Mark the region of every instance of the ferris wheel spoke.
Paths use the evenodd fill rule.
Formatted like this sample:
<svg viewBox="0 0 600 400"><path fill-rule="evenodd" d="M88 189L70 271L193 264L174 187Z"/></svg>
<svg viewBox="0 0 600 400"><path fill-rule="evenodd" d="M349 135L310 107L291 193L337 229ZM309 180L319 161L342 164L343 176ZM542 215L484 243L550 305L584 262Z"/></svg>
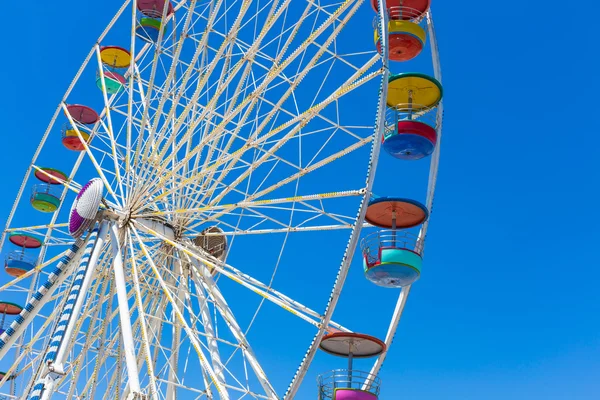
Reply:
<svg viewBox="0 0 600 400"><path fill-rule="evenodd" d="M97 42L95 46L95 50L103 97L105 112L106 110L105 116L108 125L107 127L101 119L100 121L101 125L107 133L110 139L112 154L114 165L114 173L116 174L116 178L118 182L122 201L125 199L125 194L123 190L122 181L120 178L120 169L118 162L116 151L116 143L114 137L114 131L112 121L107 89L106 79L100 51L100 46ZM81 142L84 143L83 137L76 127Z"/></svg>
<svg viewBox="0 0 600 400"><path fill-rule="evenodd" d="M50 174L45 170L41 168L34 164L32 164L32 167L38 172L44 176L48 179L51 179L52 181L56 181L69 190L74 191L72 192L78 193L81 188L81 185L77 184L76 182L70 181L66 181L60 178Z"/></svg>
<svg viewBox="0 0 600 400"><path fill-rule="evenodd" d="M233 217L238 219L236 226L221 219L214 218L208 214L202 222L194 225L189 225L188 231L192 234L200 234L195 230L197 226L206 226L206 222L215 222L221 227L227 229L231 229L218 234L231 236L241 234L255 235L262 234L288 232L303 232L348 229L352 227L353 219L349 216L336 215L326 212L323 208L319 208L303 202L294 203L289 207L284 207L270 206L250 208L243 208L239 211L233 210L228 212L226 216L231 218ZM282 222L273 217L269 217L257 210L265 212L274 211L291 216L295 216L294 224ZM306 216L300 219L296 218L302 214Z"/></svg>
<svg viewBox="0 0 600 400"><path fill-rule="evenodd" d="M238 85L233 95L228 101L229 105L226 113L230 113L237 100L238 96L242 93L241 87L252 70L251 66L255 61L257 51L270 27L277 21L289 4L289 0L280 5L274 2L266 18L267 22L263 26L261 32L256 38L253 45L249 46L243 57L229 72L224 65L221 74L217 81L217 90L208 103L201 115L196 117L196 120L204 115L208 113L215 114L217 101L225 90L236 76L244 64L247 65L238 81ZM206 160L212 159L212 154L215 148L211 146L207 155ZM194 169L198 168L200 157L196 158ZM228 47L229 54L228 61L231 57L232 45ZM224 36L223 39L229 39L229 36ZM187 136L191 137L188 130ZM182 142L186 140L185 135ZM224 116L219 116L222 120Z"/></svg>
<svg viewBox="0 0 600 400"><path fill-rule="evenodd" d="M202 328L209 344L208 349L211 353L211 358L215 359L214 358L215 354L215 350L214 346L211 350L210 340L214 342L215 336L208 334L208 325L202 322ZM191 304L190 294L189 290L184 290L186 300L186 304L181 303L182 305L182 311L185 306L189 311L191 316L193 316L195 312ZM246 386L240 382L236 380L239 385L239 387L228 385L226 387L239 391L243 389ZM196 316L191 323L190 326L194 329L193 327L196 323L201 322L201 317ZM238 346L219 339L218 342L229 346ZM201 300L200 296L196 295L197 300ZM172 387L181 387L181 386L173 384ZM179 285L178 288L181 289L183 285ZM172 290L177 291L176 288ZM198 334L201 332L195 332ZM178 341L181 343L183 341Z"/></svg>
<svg viewBox="0 0 600 400"><path fill-rule="evenodd" d="M211 204L217 204L224 196L228 194L231 189L236 187L239 183L243 181L250 175L251 171L255 170L264 162L269 159L270 155L274 153L279 149L299 131L302 127L304 123L300 123L293 129L281 140L267 151L265 151L263 156L253 164L253 168L249 169L238 177L235 181L228 185L226 189L222 191L216 197L211 199ZM305 168L292 175L276 185L272 186L273 190L306 174L320 167L338 159L356 149L370 142L373 137L367 137L342 150L311 166ZM324 108L327 104L321 104L310 109L308 115L307 120L312 119L316 114L316 110ZM248 200L253 200L272 190L266 189L249 197ZM353 84L364 83L369 80L364 79ZM365 78L373 78L377 74L371 74ZM332 96L331 102L338 96ZM208 193L212 193L209 189Z"/></svg>
<svg viewBox="0 0 600 400"><path fill-rule="evenodd" d="M306 41L287 57L283 63L276 64L284 55L282 52L275 61L276 69L270 71L258 88L233 110L207 137L180 162L180 166L187 162L200 151L206 143L223 133L224 126L229 123L237 114L245 109L249 110L252 109L258 100L257 94L264 92L272 81L288 66L299 56L303 54L311 43L313 39L317 37L336 20L337 15L341 14L349 5L347 1L336 10L335 16L328 18L313 34L310 40ZM156 176L160 176L164 171L168 162L165 162L165 167L158 172ZM327 42L331 42L335 38L334 34L327 39ZM247 111L243 120L245 120L251 114ZM199 116L199 120L207 117L203 113ZM194 121L190 126L196 126L199 121ZM170 174L176 169L173 167ZM169 178L169 172L166 177ZM268 122L267 118L264 123Z"/></svg>
<svg viewBox="0 0 600 400"><path fill-rule="evenodd" d="M252 1L247 1L242 4L232 25L212 60L207 66L203 74L204 76L198 83L192 99L185 108L180 116L180 120L183 121L191 110L191 105L194 104L201 92L201 90L207 82L207 78L211 76L223 55L230 47L231 43L235 41L242 21L244 16L250 7ZM205 33L202 38L201 43L196 47L196 51L190 63L190 67L186 71L184 82L180 86L181 88L176 98L178 102L181 98L181 96L185 91L187 87L186 81L190 77L193 70L192 66L197 62L198 58L206 48L207 44L208 36L207 32L210 32L210 28L213 22L209 19ZM164 153L170 146L172 140L177 136L173 133L165 145L160 158L164 160ZM221 3L219 0L210 16L214 17ZM174 127L173 131L176 133L180 126L179 122ZM171 112L166 122L168 122L174 116ZM163 130L168 125L165 124ZM175 155L176 151L172 153Z"/></svg>
<svg viewBox="0 0 600 400"><path fill-rule="evenodd" d="M199 291L206 290L215 303L217 309L225 321L229 329L240 345L240 348L249 362L254 372L265 392L270 398L277 397L276 393L259 363L250 345L232 313L223 296L217 287L212 277L206 268L195 260L188 260L191 261L193 281Z"/></svg>
<svg viewBox="0 0 600 400"><path fill-rule="evenodd" d="M175 400L177 397L177 388L176 383L178 380L177 376L179 369L179 351L181 340L181 326L177 319L173 318L171 352L169 360L169 373L168 378L166 400ZM184 285L179 286L176 292L176 297L181 303L182 301L183 291L187 289L184 279ZM216 365L215 366L215 374L220 379L220 383L223 384L222 378ZM183 271L181 267L181 261L177 262L181 275ZM205 387L210 386L205 383Z"/></svg>
<svg viewBox="0 0 600 400"><path fill-rule="evenodd" d="M192 259L191 262L199 262L217 271L233 281L240 284L270 301L296 316L317 327L321 326L320 321L324 317L305 306L280 293L268 286L229 265L217 261L209 259L209 257L200 255L197 251L194 251L181 244L174 242L149 228L145 227L140 227L144 230L158 237L173 246ZM336 328L345 331L350 331L333 321L329 323Z"/></svg>
<svg viewBox="0 0 600 400"><path fill-rule="evenodd" d="M170 359L166 351L167 349L161 345L161 333L166 320L162 318L156 318L157 315L162 315L166 312L166 308L168 304L167 298L163 297L159 300L154 290L150 289L157 286L153 283L148 281L148 279L144 278L146 286L148 289L142 298L146 298L146 302L142 309L147 311L144 312L145 316L151 319L147 324L146 335L148 344L147 349L144 353L140 352L138 355L138 369L142 368L144 361L152 366L155 388L161 371L156 369L159 355L159 350L165 359ZM137 327L137 331L141 331L142 325L136 321ZM147 272L152 272L140 270L140 275L145 277ZM149 300L147 294L152 290L153 292ZM154 352L151 356L151 347L154 346ZM145 359L141 356L145 353ZM133 245L129 247L133 250ZM142 280L137 280L141 284ZM145 346L143 342L140 346ZM129 393L126 387L126 393ZM168 367L167 363L164 367Z"/></svg>
<svg viewBox="0 0 600 400"><path fill-rule="evenodd" d="M225 386L226 380L223 372L225 367L222 363L216 338L215 330L212 323L210 313L208 306L208 301L204 289L200 286L196 285L197 296L199 303L203 328L207 335L208 345L210 350L211 358L215 366L215 371Z"/></svg>
<svg viewBox="0 0 600 400"><path fill-rule="evenodd" d="M232 388L227 385L223 372L224 368L221 362L217 340L208 309L207 300L203 292L198 290L196 291L195 296L199 305L200 315L194 317L194 308L192 303L191 288L188 284L189 271L183 271L181 258L177 258L177 263L181 278L181 283L178 288L177 293L183 305L185 299L186 307L189 311L192 318L191 325L193 327L198 326L202 330L207 342L207 350L209 351L216 375L220 383L223 387ZM174 334L172 346L173 350L180 348L181 340L175 341L175 335ZM204 373L205 384L207 391L207 397L212 397L210 387L207 383L207 377ZM171 369L170 379L176 380L175 370ZM178 324L173 326L174 331L180 332L180 326ZM172 353L174 359L178 357L178 352ZM171 385L174 393L175 386ZM172 366L177 364L171 361ZM241 387L245 386L238 382Z"/></svg>
<svg viewBox="0 0 600 400"><path fill-rule="evenodd" d="M302 71L297 74L293 83L291 83L289 88L279 100L257 129L255 134L257 138L273 117L275 112L279 111L286 100L291 96L298 85L309 73L322 55L324 51L323 49L330 45L343 27L341 23L325 41L326 44L315 54ZM324 105L315 110L313 106L309 109L311 113L308 119L303 119L301 123L281 140L255 164L260 165L260 162L268 159L268 155L272 154L281 147L298 132L297 131L305 125L323 109ZM354 75L346 82L346 85L357 79L367 70L363 67L363 69L356 71ZM356 10L356 6L345 16L346 20L350 18ZM242 175L234 184L246 178L249 173L247 171L246 176ZM222 178L226 176L226 170L221 173ZM236 159L229 165L235 165ZM374 63L376 59L374 57L372 62ZM252 172L252 169L247 170Z"/></svg>
<svg viewBox="0 0 600 400"><path fill-rule="evenodd" d="M114 131L112 126L111 113L109 108L107 108L106 116L109 124L107 127L101 119L100 123L105 131L106 131L110 140L110 145L111 153L108 155L112 158L113 162L115 178L117 182L121 199L124 203L126 197L125 192L123 188L123 183L121 177L121 166L118 162L123 160L123 157L117 154L117 143L114 135ZM98 51L98 58L99 56L99 47L97 47ZM104 77L102 74L102 80ZM99 58L99 63L101 62Z"/></svg>
<svg viewBox="0 0 600 400"><path fill-rule="evenodd" d="M336 153L331 155L320 161L282 180L247 197L246 197L245 201L253 201L262 197L289 183L294 181L328 164L361 147L372 141L373 137L368 137L357 143ZM217 220L221 217L229 213L237 207L236 205L232 205L217 212L209 216L204 222ZM219 198L224 196L223 192L228 191L225 188L217 198L212 200L215 204Z"/></svg>
<svg viewBox="0 0 600 400"><path fill-rule="evenodd" d="M124 172L126 179L124 196L124 202L127 201L131 189L129 176L130 174L130 162L129 158L131 153L132 145L133 102L134 94L134 79L137 75L136 40L137 12L137 7L132 7L131 18L130 39L130 50L131 58L134 60L133 65L130 69L128 78L127 97L127 107L126 146L126 158L124 162L125 171Z"/></svg>
<svg viewBox="0 0 600 400"><path fill-rule="evenodd" d="M230 279L238 283L287 311L313 325L319 327L323 316L300 303L281 293L275 289L270 285L265 284L254 278L227 264L223 263L221 267L231 271ZM350 330L331 320L330 325L339 330L349 332ZM209 265L214 268L213 262L199 256L198 261Z"/></svg>
<svg viewBox="0 0 600 400"><path fill-rule="evenodd" d="M143 241L139 235L135 226L130 226L132 236L136 238L138 245L147 258L148 262L152 269L156 278L160 285L164 294L169 300L175 313L191 342L199 357L201 367L204 369L217 389L223 399L228 399L229 396L225 388L220 385L213 369L208 363L205 355L201 348L200 343L196 336L185 320L170 291L161 276L159 271L151 257Z"/></svg>
<svg viewBox="0 0 600 400"><path fill-rule="evenodd" d="M143 110L142 121L140 128L142 138L148 117L148 115L151 97L155 82L157 67L159 63L156 62L160 54L162 39L165 30L161 29L159 33L159 38L161 41L156 44L154 59L151 70L148 88L146 94L146 103ZM141 139L136 146L135 156L133 161L135 170L137 168L141 152ZM185 35L181 35L176 48L176 55L174 59L178 58L181 50ZM192 15L188 15L184 23L184 26L182 32L187 32ZM169 83L172 78L171 74L165 82ZM170 70L173 74L175 71L175 67ZM149 129L149 135L152 135L152 131ZM192 4L195 4L196 0L192 0ZM168 7L168 6L166 1L164 7ZM163 17L165 14L165 10L163 10Z"/></svg>
<svg viewBox="0 0 600 400"><path fill-rule="evenodd" d="M282 234L296 232L298 233L303 232L328 231L341 230L347 230L352 228L352 225L324 225L326 226L302 227L294 227L279 229L265 229L243 230L224 231L223 235L229 236L248 235L257 235L278 234Z"/></svg>
<svg viewBox="0 0 600 400"><path fill-rule="evenodd" d="M167 96L163 96L159 104L154 123L149 133L150 141L150 146L146 146L145 149L141 149L140 142L138 142L135 159L135 167L143 159L149 159L149 151L155 151L154 142L153 142L155 133L158 127L158 118L162 113L162 109L166 100ZM184 41L188 32L193 13L188 11L182 32L186 33L181 35L174 54L169 74L165 80L165 85L170 85L176 70L176 66L180 56ZM187 81L195 63L201 52L204 47L198 47L188 68L184 74L184 81ZM152 67L152 71L150 79L150 84L148 90L148 96L152 94L157 63L155 62ZM143 115L141 128L143 133L144 124L146 120L149 106L149 97L148 97L146 107ZM207 24L206 35L206 40L210 31L211 21L209 20ZM189 6L191 10L195 7L197 1L192 0ZM145 177L148 169L142 166L142 176ZM167 126L172 116L165 119L165 127ZM220 7L222 1L218 0L216 6L217 8ZM176 107L173 106L170 113L174 114ZM212 13L210 17L214 17L216 13ZM185 114L183 114L182 119L185 118ZM175 125L174 129L178 128Z"/></svg>
<svg viewBox="0 0 600 400"><path fill-rule="evenodd" d="M106 189L111 195L116 203L120 205L118 197L112 188L103 171L95 157L91 151L86 139L83 137L81 132L75 123L72 117L67 108L67 104L63 102L61 105L65 114L68 118L69 122L74 129L81 144L84 148L87 155L94 167L99 176L102 180Z"/></svg>
<svg viewBox="0 0 600 400"><path fill-rule="evenodd" d="M322 200L335 199L349 197L358 197L364 195L364 189L354 190L336 192L324 193L304 195L300 195L291 197L268 199L264 199L252 201L243 201L233 204L226 204L193 208L182 208L170 210L151 212L143 212L139 214L135 214L132 216L143 218L166 216L171 216L183 214L199 214L211 211L218 211L232 207L237 208L249 208L274 205L279 205L317 201L322 202Z"/></svg>
<svg viewBox="0 0 600 400"><path fill-rule="evenodd" d="M26 231L33 234L39 234L43 231L49 229L64 228L68 227L68 223L51 223L47 224L34 226L21 227L7 228L5 232L7 233L23 231Z"/></svg>
<svg viewBox="0 0 600 400"><path fill-rule="evenodd" d="M169 324L173 325L174 336L171 343L171 348L169 349L162 345L155 345L153 358L155 366L160 352L166 361L163 367L156 370L157 381L160 381L160 377L167 369L169 372L169 382L174 382L177 378L173 379L173 370L177 371L177 366L179 347L181 344L181 340L175 340L175 336L180 336L177 334L180 325L177 319L171 317L171 323L166 315L166 309L168 305L168 300L165 296L161 296L163 302L158 305L158 311L153 312L149 310L148 316L152 315L151 328L148 330L152 332L154 343L161 343L161 336L163 329L168 328ZM175 285L176 277L167 274L166 267L163 271L163 278L175 293L180 293L182 289L181 285ZM152 274L152 270L143 272L145 279L150 287L157 287L158 283L148 281L147 276ZM166 389L172 396L175 390L175 385L170 385L171 389Z"/></svg>
<svg viewBox="0 0 600 400"><path fill-rule="evenodd" d="M336 91L329 98L318 105L304 112L277 128L251 142L247 142L243 147L234 154L231 154L213 163L210 167L183 180L179 185L167 190L155 198L157 201L176 190L180 190L191 182L196 181L219 167L224 163L230 161L233 163L242 156L244 152L251 148L260 148L259 146L270 138L293 124L298 124L279 141L267 151L264 154L257 162L253 163L253 167L239 177L231 184L227 185L228 190L220 193L217 197L212 200L213 205L217 202L240 183L249 176L250 172L254 170L263 163L269 159L271 155L285 144L289 140L297 134L306 122L310 120L328 105L337 100L345 94L374 78L379 75L379 72L373 72L359 79L353 79L360 77L360 73L354 76ZM366 138L361 142L356 142L363 145L372 138ZM167 176L174 173L171 171ZM149 194L155 194L155 191Z"/></svg>

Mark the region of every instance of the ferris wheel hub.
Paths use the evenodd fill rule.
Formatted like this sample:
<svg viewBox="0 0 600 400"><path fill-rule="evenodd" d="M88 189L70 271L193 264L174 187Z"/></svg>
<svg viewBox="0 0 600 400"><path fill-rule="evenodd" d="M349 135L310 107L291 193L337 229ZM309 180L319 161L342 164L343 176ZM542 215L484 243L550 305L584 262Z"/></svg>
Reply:
<svg viewBox="0 0 600 400"><path fill-rule="evenodd" d="M170 240L175 240L176 236L175 231L172 225L167 222L166 220L162 221L157 218L143 218L139 217L134 219L138 223L137 226L143 228L141 229L147 233L151 233L155 232Z"/></svg>

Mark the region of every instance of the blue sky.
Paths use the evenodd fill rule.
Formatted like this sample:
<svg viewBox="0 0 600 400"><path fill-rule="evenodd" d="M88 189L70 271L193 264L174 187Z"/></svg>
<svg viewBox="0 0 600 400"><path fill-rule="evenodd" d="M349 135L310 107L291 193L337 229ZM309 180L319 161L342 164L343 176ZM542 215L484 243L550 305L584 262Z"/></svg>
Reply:
<svg viewBox="0 0 600 400"><path fill-rule="evenodd" d="M393 346L382 371L382 399L436 399L596 399L600 394L600 296L595 284L600 277L597 249L599 213L595 204L599 191L597 176L600 140L592 123L599 84L593 76L598 60L594 51L598 33L591 16L599 10L596 4L566 11L562 1L522 1L514 9L498 3L432 1L443 67L446 112L438 189L432 217L422 278L414 287ZM4 96L2 103L4 151L3 196L0 200L2 225L26 167L54 109L88 51L121 2L110 0L101 5L65 0L60 5L11 2L5 5L4 33L2 70ZM385 170L393 161L382 158L375 191L388 193L397 183ZM355 267L346 290L359 298L366 285ZM327 368L343 367L343 361L319 356L317 365ZM388 301L391 296L369 298L369 306L378 309L377 301ZM354 310L358 320L368 313L369 307ZM292 357L304 353L305 347L289 350ZM373 333L383 336L385 329L383 322ZM373 12L365 3L362 13ZM584 16L570 22L580 12Z"/></svg>

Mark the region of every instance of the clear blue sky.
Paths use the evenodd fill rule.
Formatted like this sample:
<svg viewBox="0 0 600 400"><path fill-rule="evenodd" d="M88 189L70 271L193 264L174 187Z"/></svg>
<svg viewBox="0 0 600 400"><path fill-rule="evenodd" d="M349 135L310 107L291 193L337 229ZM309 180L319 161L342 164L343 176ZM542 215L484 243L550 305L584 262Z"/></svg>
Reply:
<svg viewBox="0 0 600 400"><path fill-rule="evenodd" d="M593 75L598 68L597 23L591 19L600 9L594 2L525 1L508 4L500 2L455 2L432 0L443 67L446 112L440 174L422 279L414 286L400 328L381 375L383 380L382 399L446 400L597 399L600 395L600 295L596 285L600 278L600 264L597 253L599 212L597 207L600 136L593 122L600 85ZM116 10L121 1L89 2L66 0L56 3L4 3L3 61L0 65L3 77L2 126L4 173L0 212L2 226L28 162L56 106L88 50ZM358 320L394 297L389 295L367 298L368 306L354 309ZM360 293L366 286L355 265L345 293ZM339 360L318 356L316 364L324 370L344 366ZM390 188L384 180L394 178L381 172L375 189L382 193ZM284 355L299 361L305 345ZM384 336L387 320L368 332ZM384 305L388 316L392 303ZM365 3L363 13L372 13Z"/></svg>

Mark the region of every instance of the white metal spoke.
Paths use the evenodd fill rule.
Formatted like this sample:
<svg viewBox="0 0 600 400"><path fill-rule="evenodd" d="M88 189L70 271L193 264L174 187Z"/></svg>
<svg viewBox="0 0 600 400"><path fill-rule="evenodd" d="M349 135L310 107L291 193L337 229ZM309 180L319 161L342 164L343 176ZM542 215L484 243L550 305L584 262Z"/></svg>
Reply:
<svg viewBox="0 0 600 400"><path fill-rule="evenodd" d="M206 358L202 350L199 342L191 329L185 320L183 315L176 304L172 295L161 276L159 271L152 259L147 249L139 235L135 227L131 227L133 235L137 240L138 244L148 260L148 262L152 269L158 282L159 282L163 292L172 304L173 309L183 328L192 342L200 361L200 364L209 376L223 399L228 399L229 397L225 388L221 386L216 378L213 368L207 363Z"/></svg>
<svg viewBox="0 0 600 400"><path fill-rule="evenodd" d="M237 283L254 292L286 310L294 315L319 328L322 327L321 321L324 317L266 285L228 265L220 263L206 255L202 255L195 251L191 250L186 246L174 242L154 231L145 227L143 229L154 235L173 246L187 256L196 261L205 264L215 270ZM331 322L339 330L350 331L337 323Z"/></svg>

